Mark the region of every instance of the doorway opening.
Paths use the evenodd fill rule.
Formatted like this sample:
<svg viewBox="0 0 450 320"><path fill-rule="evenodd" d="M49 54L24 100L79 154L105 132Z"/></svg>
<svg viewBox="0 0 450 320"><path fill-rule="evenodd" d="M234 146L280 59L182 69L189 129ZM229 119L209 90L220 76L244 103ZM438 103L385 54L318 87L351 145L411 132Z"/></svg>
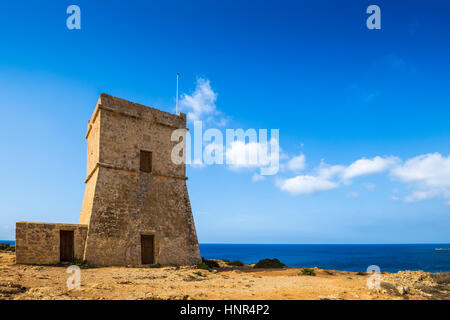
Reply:
<svg viewBox="0 0 450 320"><path fill-rule="evenodd" d="M73 261L74 257L74 231L65 231L61 230L60 233L60 261L63 262L69 262Z"/></svg>
<svg viewBox="0 0 450 320"><path fill-rule="evenodd" d="M141 256L142 264L154 264L154 236L152 235L141 235Z"/></svg>

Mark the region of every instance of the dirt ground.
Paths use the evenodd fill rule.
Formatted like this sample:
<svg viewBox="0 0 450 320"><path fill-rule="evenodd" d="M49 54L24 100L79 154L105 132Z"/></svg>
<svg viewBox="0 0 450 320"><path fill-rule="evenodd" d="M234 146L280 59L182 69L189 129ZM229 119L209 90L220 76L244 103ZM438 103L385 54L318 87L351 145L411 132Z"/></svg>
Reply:
<svg viewBox="0 0 450 320"><path fill-rule="evenodd" d="M368 275L359 275L353 272L315 269L316 276L301 275L301 269L295 268L273 269L254 269L249 266L239 267L231 267L219 261L221 268L213 271L201 270L191 267L136 268L112 267L81 269L81 288L69 290L67 286L67 280L70 276L67 272L67 266L42 266L16 265L14 252L0 252L0 299L55 299L59 300L74 299L193 299L197 300L210 299L226 300L231 299L289 299L336 300L421 299L450 299L450 273L434 274L418 271L405 271L393 274L381 274L380 288L376 290L368 290L366 283Z"/></svg>

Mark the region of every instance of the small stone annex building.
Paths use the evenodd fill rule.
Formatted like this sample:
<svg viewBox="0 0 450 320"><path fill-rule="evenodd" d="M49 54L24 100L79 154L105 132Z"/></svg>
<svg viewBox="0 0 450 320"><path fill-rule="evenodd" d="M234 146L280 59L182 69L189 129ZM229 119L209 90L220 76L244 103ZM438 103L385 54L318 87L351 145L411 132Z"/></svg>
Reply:
<svg viewBox="0 0 450 320"><path fill-rule="evenodd" d="M87 128L87 172L85 193L80 215L79 224L16 222L16 262L24 264L54 264L75 259L83 259L94 265L101 266L135 266L159 263L163 265L192 265L200 262L200 252L186 183L185 164L174 164L171 160L172 147L179 142L171 142L171 135L174 129L186 128L186 115L182 113L175 115L105 94L101 94Z"/></svg>

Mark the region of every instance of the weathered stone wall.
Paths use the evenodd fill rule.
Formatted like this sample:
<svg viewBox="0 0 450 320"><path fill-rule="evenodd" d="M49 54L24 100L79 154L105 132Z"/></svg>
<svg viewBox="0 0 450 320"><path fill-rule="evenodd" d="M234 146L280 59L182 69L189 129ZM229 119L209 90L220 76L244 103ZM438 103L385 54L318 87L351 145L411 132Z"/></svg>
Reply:
<svg viewBox="0 0 450 320"><path fill-rule="evenodd" d="M102 93L88 127L88 160L89 166L86 189L79 223L89 223L89 228L84 259L96 265L141 265L140 235L155 235L155 261L162 264L185 265L194 264L200 262L200 253L186 185L185 165L176 165L170 160L172 149L176 143L169 140L174 129L187 127L185 114L175 115L107 95ZM140 150L152 151L152 173L140 172ZM89 148L98 146L98 152Z"/></svg>
<svg viewBox="0 0 450 320"><path fill-rule="evenodd" d="M60 262L60 230L74 231L74 257L82 260L84 251L87 232L87 225L48 223L22 222L16 222L16 263L23 264L55 264Z"/></svg>
<svg viewBox="0 0 450 320"><path fill-rule="evenodd" d="M87 176L85 181L86 185L79 222L81 224L89 224L95 193L95 189L98 173L96 169L100 159L100 118L101 118L99 105L101 100L99 99L97 105L89 122L88 123L88 129L86 134L87 144Z"/></svg>

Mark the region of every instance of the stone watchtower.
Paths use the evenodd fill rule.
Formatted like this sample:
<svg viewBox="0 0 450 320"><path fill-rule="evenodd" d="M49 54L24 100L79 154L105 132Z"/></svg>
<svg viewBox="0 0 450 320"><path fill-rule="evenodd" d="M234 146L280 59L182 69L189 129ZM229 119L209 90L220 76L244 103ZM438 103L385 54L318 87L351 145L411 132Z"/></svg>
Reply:
<svg viewBox="0 0 450 320"><path fill-rule="evenodd" d="M159 263L165 265L191 265L200 262L200 253L186 183L185 164L173 164L171 157L172 148L178 142L171 142L171 135L174 129L186 128L186 114L175 115L124 100L105 94L101 94L88 126L86 137L87 141L87 172L85 193L78 225L20 222L16 223L17 255L17 263L53 263L74 258L84 259L97 266L120 265L138 265Z"/></svg>
<svg viewBox="0 0 450 320"><path fill-rule="evenodd" d="M101 94L91 119L88 124L87 138L87 173L85 193L79 223L88 226L84 257L88 261L96 265L133 265L158 263L184 265L198 263L200 259L198 243L186 183L185 164L175 165L171 160L172 147L176 144L170 140L173 130L186 127L186 114L175 115L107 95Z"/></svg>

